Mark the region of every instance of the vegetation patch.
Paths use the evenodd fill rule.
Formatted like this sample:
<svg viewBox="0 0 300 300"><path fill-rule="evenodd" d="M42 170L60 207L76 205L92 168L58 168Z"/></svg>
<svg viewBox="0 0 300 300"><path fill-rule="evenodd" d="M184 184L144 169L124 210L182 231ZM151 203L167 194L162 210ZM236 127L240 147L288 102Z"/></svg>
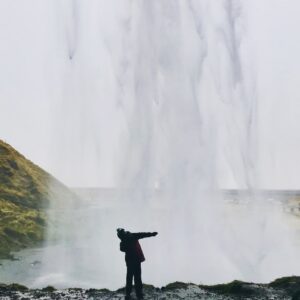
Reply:
<svg viewBox="0 0 300 300"><path fill-rule="evenodd" d="M171 290L182 289L186 289L188 285L187 283L181 282L173 282L175 283L171 283L167 285L162 289L165 290Z"/></svg>
<svg viewBox="0 0 300 300"><path fill-rule="evenodd" d="M251 284L235 280L229 283L225 284L221 284L209 286L203 285L199 285L199 287L207 291L223 295L229 295L244 296L248 296L246 297L252 296L257 293L256 291Z"/></svg>
<svg viewBox="0 0 300 300"><path fill-rule="evenodd" d="M300 299L300 277L294 276L290 276L292 277L285 277L277 279L269 284L268 286L273 288L275 289L279 289L284 290L295 299Z"/></svg>
<svg viewBox="0 0 300 300"><path fill-rule="evenodd" d="M46 211L49 206L51 200L55 199L61 201L75 197L67 188L48 173L27 159L8 144L0 140L0 259L12 259L13 257L11 253L26 248L40 246L45 239L47 223L47 215Z"/></svg>
<svg viewBox="0 0 300 300"><path fill-rule="evenodd" d="M12 283L14 284L4 285L6 284L0 284L0 291L19 291L24 292L22 291L27 291L28 289L27 287L16 283Z"/></svg>
<svg viewBox="0 0 300 300"><path fill-rule="evenodd" d="M300 287L300 277L294 276L290 276L292 277L285 277L277 279L270 283L269 286L275 288L285 289L290 288L295 286Z"/></svg>
<svg viewBox="0 0 300 300"><path fill-rule="evenodd" d="M159 299L163 300L170 299L201 299L205 300L210 299L223 300L221 299L234 300L241 299L264 300L268 299L279 300L287 299L298 300L300 295L299 291L291 293L289 289L291 285L295 287L300 280L299 276L279 279L269 284L259 284L247 283L239 281L234 281L230 283L211 286L204 285L200 286L190 283L176 282L172 283L161 289L155 287L151 285L144 285L144 289L145 299ZM116 291L111 291L107 289L89 289L73 288L58 290L50 286L42 289L28 289L21 285L16 284L6 285L0 284L0 298L21 300L28 299L38 299L40 298L47 299L108 299L123 298L125 291L123 288ZM248 294L249 288L253 293Z"/></svg>
<svg viewBox="0 0 300 300"><path fill-rule="evenodd" d="M52 286L48 286L44 288L41 290L44 292L53 292L57 290Z"/></svg>

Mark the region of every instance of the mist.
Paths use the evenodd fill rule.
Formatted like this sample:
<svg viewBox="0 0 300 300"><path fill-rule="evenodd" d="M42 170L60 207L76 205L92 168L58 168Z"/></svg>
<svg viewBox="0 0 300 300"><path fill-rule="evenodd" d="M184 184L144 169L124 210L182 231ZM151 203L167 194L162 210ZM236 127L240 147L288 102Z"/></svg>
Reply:
<svg viewBox="0 0 300 300"><path fill-rule="evenodd" d="M120 287L124 275L114 229L121 226L134 231L159 230L159 239L144 242L152 263L145 267L148 281L159 286L174 280L215 283L238 279L252 281L268 281L280 276L296 274L299 269L296 229L291 229L281 206L260 197L258 189L299 189L298 163L299 75L300 59L298 54L300 45L298 12L299 4L295 1L240 1L236 0L166 1L47 1L42 3L34 1L1 1L0 11L4 26L0 27L0 35L5 42L1 50L0 61L5 67L0 71L1 97L4 109L0 111L1 136L69 186L114 188L114 195L100 194L95 198L82 195L82 202L65 206L64 211L53 202L50 216L61 233L59 245L53 248L50 242L45 252L40 276L28 283L33 286L55 285L70 286ZM252 200L238 208L225 203L221 189L249 189ZM285 258L284 265L277 263Z"/></svg>
<svg viewBox="0 0 300 300"><path fill-rule="evenodd" d="M130 135L143 135L144 140L149 138L150 132L146 127L151 126L151 135L157 137L154 132L175 116L178 102L184 107L181 118L182 122L200 122L214 131L208 135L223 135L218 140L218 159L218 171L215 178L220 186L242 188L248 179L237 179L232 164L240 164L239 159L233 162L223 144L240 143L240 134L249 142L241 128L253 117L252 127L257 126L251 138L258 179L257 183L261 188L297 189L299 185L297 173L299 140L297 127L299 94L297 73L300 63L298 56L300 44L297 32L298 22L297 12L299 7L297 1L219 1L213 4L206 1L168 2L150 4L142 2L90 1L88 5L78 1L47 1L42 4L34 0L24 2L3 0L0 5L2 24L0 34L2 40L1 55L1 136L30 158L71 186L116 186L120 184L120 166L124 157L124 144ZM239 120L240 109L248 110L247 119ZM207 125L205 118L213 122L209 114L216 119L214 126ZM141 118L140 128L134 128L134 119ZM239 146L230 144L230 149L238 152ZM173 102L173 112L167 108Z"/></svg>

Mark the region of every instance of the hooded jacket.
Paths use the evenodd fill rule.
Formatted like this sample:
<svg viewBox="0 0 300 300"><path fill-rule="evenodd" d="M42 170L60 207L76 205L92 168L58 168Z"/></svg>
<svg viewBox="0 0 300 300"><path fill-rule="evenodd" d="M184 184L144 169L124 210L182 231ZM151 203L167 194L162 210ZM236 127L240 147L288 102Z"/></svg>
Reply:
<svg viewBox="0 0 300 300"><path fill-rule="evenodd" d="M125 260L127 264L130 263L140 263L146 260L145 259L145 258L141 247L139 241L139 239L155 236L156 234L157 233L144 232L136 233L132 233L128 231L126 231L121 234L122 235L118 235L121 241L120 246L120 250L124 252L125 252Z"/></svg>

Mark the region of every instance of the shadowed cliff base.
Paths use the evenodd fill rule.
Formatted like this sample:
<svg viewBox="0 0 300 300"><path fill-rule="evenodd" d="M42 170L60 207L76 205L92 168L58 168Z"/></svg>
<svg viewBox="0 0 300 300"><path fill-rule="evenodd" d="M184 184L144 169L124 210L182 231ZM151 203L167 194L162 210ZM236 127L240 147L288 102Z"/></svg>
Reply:
<svg viewBox="0 0 300 300"><path fill-rule="evenodd" d="M268 284L263 284L249 283L238 281L234 281L230 283L209 286L205 285L198 285L191 283L175 282L161 288L156 288L151 285L144 285L144 293L145 299L213 299L217 300L226 299L265 299L296 300L300 299L300 277L293 276L278 279ZM111 291L107 289L88 289L72 288L61 290L57 290L53 287L49 286L42 289L29 289L24 286L16 284L6 285L0 283L0 295L1 299L55 299L97 299L101 300L110 299L124 299L124 287L115 291ZM136 299L133 295L132 299Z"/></svg>

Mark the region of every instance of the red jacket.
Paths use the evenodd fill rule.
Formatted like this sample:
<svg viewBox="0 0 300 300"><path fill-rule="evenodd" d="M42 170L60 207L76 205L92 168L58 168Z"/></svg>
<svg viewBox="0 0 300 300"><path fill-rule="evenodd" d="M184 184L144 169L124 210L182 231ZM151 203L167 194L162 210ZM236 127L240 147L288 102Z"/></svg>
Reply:
<svg viewBox="0 0 300 300"><path fill-rule="evenodd" d="M145 261L145 259L142 249L138 240L136 240L135 246L135 250L136 254L135 254L139 261L141 262Z"/></svg>
<svg viewBox="0 0 300 300"><path fill-rule="evenodd" d="M126 263L140 263L146 260L145 259L142 249L138 240L144 238L154 236L158 233L132 233L127 231L123 235L119 237L121 240L120 249L125 252L125 257Z"/></svg>

